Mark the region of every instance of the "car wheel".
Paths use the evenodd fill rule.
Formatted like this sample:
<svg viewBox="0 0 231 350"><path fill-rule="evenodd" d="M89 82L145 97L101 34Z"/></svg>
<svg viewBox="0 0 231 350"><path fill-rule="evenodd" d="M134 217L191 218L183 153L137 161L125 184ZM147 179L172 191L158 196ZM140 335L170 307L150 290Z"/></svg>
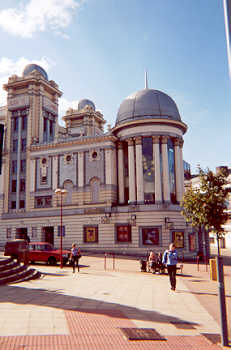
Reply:
<svg viewBox="0 0 231 350"><path fill-rule="evenodd" d="M57 264L57 262L55 258L53 257L49 257L48 262L48 264L53 266Z"/></svg>
<svg viewBox="0 0 231 350"><path fill-rule="evenodd" d="M30 264L34 264L35 262L31 260L30 263Z"/></svg>

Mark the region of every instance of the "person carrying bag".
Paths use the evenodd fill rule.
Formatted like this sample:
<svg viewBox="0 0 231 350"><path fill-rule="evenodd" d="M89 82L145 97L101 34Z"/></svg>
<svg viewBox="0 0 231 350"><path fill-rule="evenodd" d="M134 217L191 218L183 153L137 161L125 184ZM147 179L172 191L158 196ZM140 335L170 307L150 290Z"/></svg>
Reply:
<svg viewBox="0 0 231 350"><path fill-rule="evenodd" d="M73 273L75 273L75 269L77 266L78 272L80 271L79 266L79 260L81 256L81 253L80 248L76 247L76 244L74 243L73 242L71 250L71 254L70 257L73 268Z"/></svg>

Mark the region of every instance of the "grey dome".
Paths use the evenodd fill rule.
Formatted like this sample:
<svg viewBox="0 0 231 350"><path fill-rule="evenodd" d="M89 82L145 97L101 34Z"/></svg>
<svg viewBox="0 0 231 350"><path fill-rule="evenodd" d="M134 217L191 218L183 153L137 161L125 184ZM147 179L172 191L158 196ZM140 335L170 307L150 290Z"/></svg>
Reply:
<svg viewBox="0 0 231 350"><path fill-rule="evenodd" d="M47 80L48 80L48 76L45 70L40 66L36 64L29 64L24 68L23 73L23 75L24 77L31 74L32 71L36 70Z"/></svg>
<svg viewBox="0 0 231 350"><path fill-rule="evenodd" d="M151 119L160 118L181 121L181 118L176 104L173 99L166 94L160 91L152 89L144 89L129 95L121 104L117 116L116 125L129 121L151 118Z"/></svg>
<svg viewBox="0 0 231 350"><path fill-rule="evenodd" d="M91 100L87 99L83 99L79 101L78 105L78 109L79 111L83 109L87 106L93 107L92 108L95 112L95 106L93 102Z"/></svg>

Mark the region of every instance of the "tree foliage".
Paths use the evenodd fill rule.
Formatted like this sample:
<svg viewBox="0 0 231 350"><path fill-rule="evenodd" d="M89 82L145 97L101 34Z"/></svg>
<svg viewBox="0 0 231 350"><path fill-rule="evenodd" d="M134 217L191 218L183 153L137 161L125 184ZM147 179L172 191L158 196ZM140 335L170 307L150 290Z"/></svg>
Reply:
<svg viewBox="0 0 231 350"><path fill-rule="evenodd" d="M218 233L223 231L222 225L226 222L227 218L226 207L226 201L228 190L225 185L227 184L227 175L224 170L222 170L215 174L211 170L203 171L199 166L199 177L200 181L199 188L194 188L191 186L186 192L181 203L182 207L182 213L186 219L186 221L191 223L195 227L200 227L204 226L208 230L212 230Z"/></svg>

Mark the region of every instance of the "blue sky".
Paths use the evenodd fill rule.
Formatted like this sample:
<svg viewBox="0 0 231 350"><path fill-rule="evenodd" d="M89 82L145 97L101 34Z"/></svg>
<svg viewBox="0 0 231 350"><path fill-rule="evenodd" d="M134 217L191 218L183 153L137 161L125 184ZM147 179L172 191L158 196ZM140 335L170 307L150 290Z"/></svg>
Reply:
<svg viewBox="0 0 231 350"><path fill-rule="evenodd" d="M132 93L144 88L144 71L148 71L149 87L165 92L174 99L179 109L182 119L189 127L184 139L184 159L189 162L194 171L198 163L204 168L208 167L214 170L216 166L223 165L231 166L229 141L231 129L231 84L228 69L223 4L221 0L84 0L8 0L0 2L0 39L1 45L0 68L0 85L4 83L11 74L20 74L27 63L36 62L46 69L49 79L55 80L63 94L60 103L60 116L62 116L67 108L75 105L77 101L83 98L90 98L102 113L109 124L114 125L119 106L123 99ZM0 90L0 105L5 105L5 93Z"/></svg>

